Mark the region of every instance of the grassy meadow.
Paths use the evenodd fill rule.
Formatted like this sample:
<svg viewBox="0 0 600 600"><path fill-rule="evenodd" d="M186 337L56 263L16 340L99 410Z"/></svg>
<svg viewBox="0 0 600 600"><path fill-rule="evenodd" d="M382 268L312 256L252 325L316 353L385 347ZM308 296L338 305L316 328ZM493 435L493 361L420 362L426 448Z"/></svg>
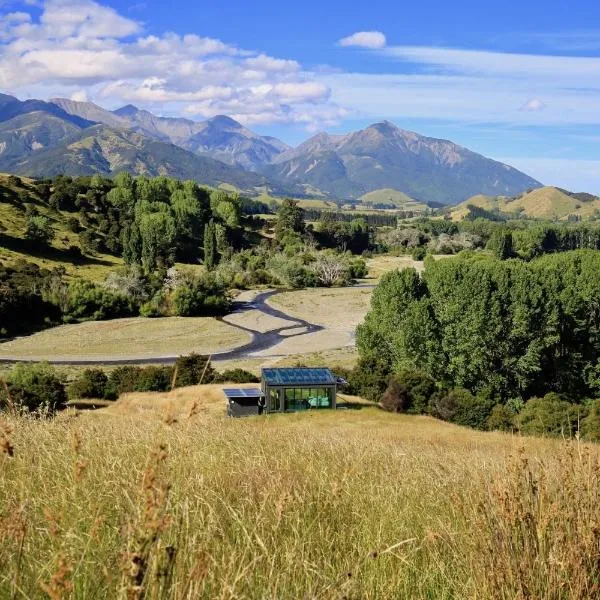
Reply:
<svg viewBox="0 0 600 600"><path fill-rule="evenodd" d="M229 349L250 341L250 335L213 317L169 317L153 318L134 317L100 321L88 321L76 324L62 325L8 341L0 344L0 355L18 359L39 360L72 360L83 359L92 360L130 358L148 358L166 356L175 356L192 353L210 353Z"/></svg>
<svg viewBox="0 0 600 600"><path fill-rule="evenodd" d="M105 409L87 412L68 411L50 422L4 415L0 429L0 598L225 598L361 598L597 598L600 584L599 553L600 449L576 442L514 437L508 434L475 432L428 418L389 414L357 402L348 409L232 420L224 416L225 403L219 386L198 386L161 394L130 394Z"/></svg>

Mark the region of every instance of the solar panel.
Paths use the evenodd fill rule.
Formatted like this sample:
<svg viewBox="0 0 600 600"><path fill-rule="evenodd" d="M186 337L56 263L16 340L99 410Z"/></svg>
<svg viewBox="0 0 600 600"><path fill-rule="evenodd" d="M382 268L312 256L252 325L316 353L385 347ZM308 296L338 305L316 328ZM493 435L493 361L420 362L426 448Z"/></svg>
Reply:
<svg viewBox="0 0 600 600"><path fill-rule="evenodd" d="M224 388L223 391L227 398L237 398L252 397L250 398L260 397L262 394L261 390L257 388Z"/></svg>
<svg viewBox="0 0 600 600"><path fill-rule="evenodd" d="M296 384L307 385L332 385L336 383L336 379L328 368L266 368L262 370L262 376L266 383L272 385L292 385Z"/></svg>

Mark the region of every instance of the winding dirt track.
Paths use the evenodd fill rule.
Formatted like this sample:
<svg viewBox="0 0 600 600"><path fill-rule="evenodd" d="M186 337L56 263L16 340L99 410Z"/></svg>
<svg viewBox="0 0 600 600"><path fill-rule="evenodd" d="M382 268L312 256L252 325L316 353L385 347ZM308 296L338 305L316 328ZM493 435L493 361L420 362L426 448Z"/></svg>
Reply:
<svg viewBox="0 0 600 600"><path fill-rule="evenodd" d="M233 349L213 353L211 360L215 362L246 358L274 347L283 341L293 337L310 334L324 330L324 327L287 314L269 305L266 301L273 296L282 292L275 290L260 293L250 300L246 301L234 301L233 312L219 319L229 325L250 334L252 340ZM126 365L154 363L159 364L172 364L177 360L178 354L173 356L139 357L48 360L49 363L60 365ZM287 324L266 331L262 331L234 322L229 318L250 311L257 311L267 316L286 321ZM29 359L15 359L8 357L3 357L0 362L9 363L28 362ZM267 358L263 353L262 358Z"/></svg>

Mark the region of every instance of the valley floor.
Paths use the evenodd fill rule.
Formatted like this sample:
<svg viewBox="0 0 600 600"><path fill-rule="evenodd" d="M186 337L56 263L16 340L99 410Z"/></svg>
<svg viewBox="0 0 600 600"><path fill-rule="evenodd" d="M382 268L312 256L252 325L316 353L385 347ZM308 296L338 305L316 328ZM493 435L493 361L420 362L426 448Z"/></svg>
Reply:
<svg viewBox="0 0 600 600"><path fill-rule="evenodd" d="M354 339L356 326L362 321L369 308L372 289L382 275L391 269L413 266L420 270L423 264L406 257L379 256L369 260L370 277L356 286L341 288L316 288L286 292L244 291L237 296L235 311L222 319L204 318L166 318L154 319L136 318L84 323L53 328L0 344L0 361L43 360L59 364L108 364L173 362L179 355L193 352L210 354L215 362L256 370L261 366L297 361L305 363L327 360L328 364L352 364L355 358Z"/></svg>
<svg viewBox="0 0 600 600"><path fill-rule="evenodd" d="M600 580L597 569L597 507L600 500L600 450L598 446L472 431L428 418L388 414L351 397L346 409L234 419L225 417L225 401L219 385L181 388L166 394L129 394L105 409L80 413L68 410L51 422L7 416L0 423L0 530L0 598L117 598L362 598L595 598Z"/></svg>

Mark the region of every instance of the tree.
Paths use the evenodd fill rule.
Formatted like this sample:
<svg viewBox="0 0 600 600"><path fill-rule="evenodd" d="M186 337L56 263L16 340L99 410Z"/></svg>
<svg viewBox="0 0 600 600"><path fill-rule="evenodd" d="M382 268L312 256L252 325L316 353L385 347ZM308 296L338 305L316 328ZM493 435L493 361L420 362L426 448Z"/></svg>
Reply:
<svg viewBox="0 0 600 600"><path fill-rule="evenodd" d="M498 229L494 231L488 243L488 248L492 250L497 258L504 260L514 257L513 241L512 232L501 229Z"/></svg>
<svg viewBox="0 0 600 600"><path fill-rule="evenodd" d="M141 242L141 261L146 273L151 273L158 267L162 267L166 268L174 263L174 244L176 232L175 222L167 208L156 212L141 212L138 222Z"/></svg>
<svg viewBox="0 0 600 600"><path fill-rule="evenodd" d="M281 239L285 233L292 232L300 234L304 233L305 227L304 212L297 201L290 199L284 199L279 207L277 214L277 220L275 230L277 239Z"/></svg>
<svg viewBox="0 0 600 600"><path fill-rule="evenodd" d="M321 252L318 256L312 267L322 285L328 287L344 280L348 280L348 266L342 255L339 255L332 252Z"/></svg>
<svg viewBox="0 0 600 600"><path fill-rule="evenodd" d="M204 263L207 269L210 270L214 269L218 261L216 233L214 221L212 219L205 225L204 238Z"/></svg>
<svg viewBox="0 0 600 600"><path fill-rule="evenodd" d="M597 365L600 361L600 316L597 300L600 295L600 252L581 250L572 252L550 254L530 262L491 260L484 255L458 258L451 261L427 261L423 277L410 270L386 274L372 295L371 309L357 331L357 345L362 358L377 357L388 364L388 373L404 368L420 370L449 388L462 387L476 395L481 392L501 403L510 398L528 398L556 391L570 398L592 397L600 387Z"/></svg>
<svg viewBox="0 0 600 600"><path fill-rule="evenodd" d="M50 219L43 215L33 215L28 218L25 234L26 239L36 245L49 245L55 237L55 233L51 225Z"/></svg>

